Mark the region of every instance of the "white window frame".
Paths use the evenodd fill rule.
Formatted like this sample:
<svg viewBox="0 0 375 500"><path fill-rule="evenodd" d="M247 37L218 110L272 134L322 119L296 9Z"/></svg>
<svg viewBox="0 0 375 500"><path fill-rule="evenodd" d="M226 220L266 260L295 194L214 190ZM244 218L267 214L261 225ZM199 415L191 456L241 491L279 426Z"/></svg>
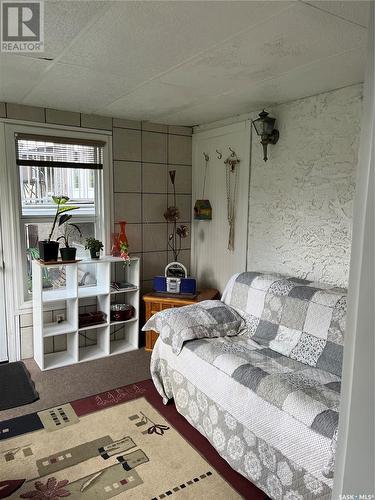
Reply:
<svg viewBox="0 0 375 500"><path fill-rule="evenodd" d="M19 171L16 161L15 133L47 135L51 134L55 137L71 137L77 139L94 139L104 142L103 155L102 196L96 208L96 216L101 232L98 236L103 242L106 254L110 251L111 231L113 224L113 194L112 151L112 133L99 130L44 124L38 126L34 123L3 119L0 122L0 202L3 225L5 280L5 289L9 291L6 296L8 348L10 360L20 359L20 333L17 319L20 314L25 314L32 311L32 300L25 300L24 285L24 279L20 280L20 269L25 270L25 254L24 235L20 233L24 222L21 217L21 206L19 176Z"/></svg>

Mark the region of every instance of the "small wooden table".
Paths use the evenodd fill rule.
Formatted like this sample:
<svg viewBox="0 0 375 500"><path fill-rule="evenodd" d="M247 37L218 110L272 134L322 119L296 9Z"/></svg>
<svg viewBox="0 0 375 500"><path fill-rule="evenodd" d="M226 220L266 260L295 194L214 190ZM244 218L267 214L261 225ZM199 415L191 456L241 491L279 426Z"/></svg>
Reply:
<svg viewBox="0 0 375 500"><path fill-rule="evenodd" d="M180 307L196 303L201 301L219 299L220 295L218 290L209 288L201 291L194 297L180 296L177 294L171 294L152 292L148 293L143 296L143 300L145 304L145 318L147 322L151 317L153 315L162 310L174 307ZM151 330L146 332L146 342L145 351L152 351L159 334Z"/></svg>

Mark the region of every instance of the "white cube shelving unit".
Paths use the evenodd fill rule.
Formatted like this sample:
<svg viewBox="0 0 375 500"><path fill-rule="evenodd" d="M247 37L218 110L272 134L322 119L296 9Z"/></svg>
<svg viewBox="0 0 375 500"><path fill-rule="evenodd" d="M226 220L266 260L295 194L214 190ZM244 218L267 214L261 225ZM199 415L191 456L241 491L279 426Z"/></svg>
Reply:
<svg viewBox="0 0 375 500"><path fill-rule="evenodd" d="M111 290L111 282L115 274L114 266L122 266L123 262L121 258L107 256L97 260L84 260L74 263L43 263L39 261L33 261L33 324L34 358L42 371L138 349L139 335L139 300L140 278L140 263L138 257L132 257L129 265L124 268L122 281L127 281L135 286L130 289ZM96 301L96 309L105 313L105 323L79 328L79 313L81 302ZM135 316L129 320L114 322L110 320L110 303L119 301L132 305L135 309ZM51 289L43 289L43 282L45 274L52 268L60 267L65 271L62 285ZM47 339L58 336L65 336L64 344L66 348L57 352L47 352L46 345ZM45 312L54 308L65 310L64 321L60 322L45 322ZM88 272L95 284L79 286L80 277ZM121 335L117 334L121 329Z"/></svg>

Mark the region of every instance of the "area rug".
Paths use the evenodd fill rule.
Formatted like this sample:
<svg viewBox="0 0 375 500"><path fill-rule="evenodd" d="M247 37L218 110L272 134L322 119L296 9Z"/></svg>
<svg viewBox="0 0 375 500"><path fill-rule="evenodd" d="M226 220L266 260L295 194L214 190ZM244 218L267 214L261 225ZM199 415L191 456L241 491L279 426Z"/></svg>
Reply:
<svg viewBox="0 0 375 500"><path fill-rule="evenodd" d="M39 396L31 379L30 375L23 362L13 362L13 363L0 364L0 410L5 410L31 403L37 400Z"/></svg>
<svg viewBox="0 0 375 500"><path fill-rule="evenodd" d="M57 499L64 497L96 499L123 498L134 500L174 498L189 499L263 499L264 495L245 479L234 487L232 478L221 473L221 460L206 440L179 415L172 404L163 407L150 380L65 404L33 414L9 420L0 424L0 498L34 498L38 500ZM216 460L206 460L212 454ZM229 474L241 477L233 471Z"/></svg>

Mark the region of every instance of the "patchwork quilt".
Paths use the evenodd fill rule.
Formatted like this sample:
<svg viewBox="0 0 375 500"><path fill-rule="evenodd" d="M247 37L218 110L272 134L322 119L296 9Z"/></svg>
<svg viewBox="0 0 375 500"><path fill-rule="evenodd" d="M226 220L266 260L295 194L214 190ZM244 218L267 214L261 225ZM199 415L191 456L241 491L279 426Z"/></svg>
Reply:
<svg viewBox="0 0 375 500"><path fill-rule="evenodd" d="M337 407L338 395L327 380L336 379L333 374L321 374L319 370L282 356L273 358L270 350L261 346L248 349L251 339L243 336L195 340L185 344L179 355L174 354L172 349L159 338L154 346L151 363L151 373L155 386L165 403L170 399L174 399L177 410L211 443L222 457L237 471L275 500L327 500L331 498L333 460L331 435L335 422L334 412ZM298 365L300 369L293 380L292 364ZM325 396L318 395L321 388L326 392ZM250 370L246 377L246 366ZM324 411L329 415L326 419Z"/></svg>
<svg viewBox="0 0 375 500"><path fill-rule="evenodd" d="M274 499L289 500L330 499L331 493L338 417L346 309L346 290L305 280L274 274L248 272L232 276L221 299L242 317L246 326L238 335L203 339L201 334L194 340L184 343L178 355L160 337L155 345L152 356L151 370L153 382L165 401L174 398L177 409L206 437L233 468L248 478ZM184 307L175 311L182 312Z"/></svg>
<svg viewBox="0 0 375 500"><path fill-rule="evenodd" d="M192 351L201 359L227 374L240 384L254 392L266 401L287 413L316 432L328 438L332 438L338 424L338 417L340 386L340 379L335 375L323 370L312 367L284 356L266 347L263 347L240 336L231 338L203 339L187 344L186 348Z"/></svg>
<svg viewBox="0 0 375 500"><path fill-rule="evenodd" d="M254 272L246 272L234 276L228 284L221 300L235 309L247 320L247 334L256 342L294 360L313 366L340 376L342 369L343 348L347 301L346 290L297 278L291 278L276 274L269 274Z"/></svg>

